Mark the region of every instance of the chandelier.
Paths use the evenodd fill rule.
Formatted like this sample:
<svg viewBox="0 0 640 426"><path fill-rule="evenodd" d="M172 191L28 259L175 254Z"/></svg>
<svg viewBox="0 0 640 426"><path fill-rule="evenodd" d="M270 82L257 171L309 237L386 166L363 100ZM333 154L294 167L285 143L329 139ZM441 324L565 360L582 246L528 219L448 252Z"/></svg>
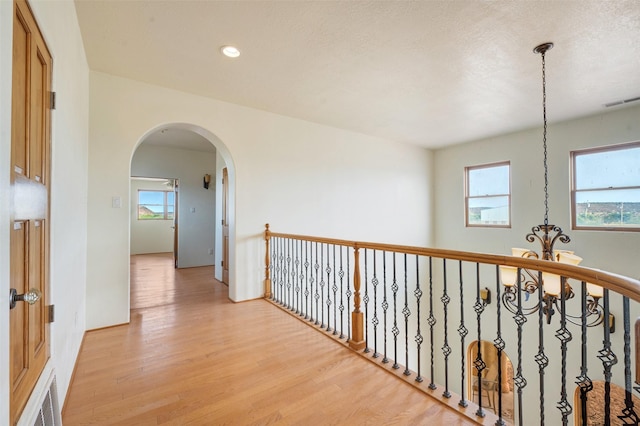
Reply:
<svg viewBox="0 0 640 426"><path fill-rule="evenodd" d="M515 314L521 312L525 315L529 315L543 309L548 325L560 301L574 298L574 291L566 278L555 274L543 272L535 272L527 269L501 265L500 274L504 289L502 300L504 306L511 312ZM559 241L565 244L570 242L570 237L564 233L560 227L549 223L548 190L546 94L546 81L545 54L553 47L553 43L545 43L533 48L534 53L542 55L542 63L543 147L544 185L544 220L543 224L532 227L531 232L526 235L526 240L531 243L538 241L541 246L541 254L531 250L519 248L512 248L512 256L540 259L576 265L580 263L582 259L571 251L554 249L555 243ZM585 313L588 318L587 326L593 326L601 324L604 319L604 312L598 301L603 297L603 289L595 284L586 283L587 297ZM518 290L525 292L525 303L531 295L537 293L542 289L542 300L535 304L524 306L518 306ZM574 316L566 314L566 319L575 324L580 324L583 315Z"/></svg>

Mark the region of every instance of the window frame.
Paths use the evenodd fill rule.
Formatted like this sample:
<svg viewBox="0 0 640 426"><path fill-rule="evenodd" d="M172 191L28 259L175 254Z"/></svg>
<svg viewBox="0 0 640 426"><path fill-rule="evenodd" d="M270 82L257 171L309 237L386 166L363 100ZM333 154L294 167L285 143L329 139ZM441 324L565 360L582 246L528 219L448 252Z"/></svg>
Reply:
<svg viewBox="0 0 640 426"><path fill-rule="evenodd" d="M640 141L617 144L604 146L571 151L570 153L571 181L571 214L572 230L605 231L632 232L640 232L640 226L635 227L617 226L605 226L583 225L578 225L577 220L577 208L576 201L577 193L582 192L624 190L622 189L640 190L640 181L638 185L621 187L591 188L584 190L577 189L576 158L582 155L586 155L598 153L640 148Z"/></svg>
<svg viewBox="0 0 640 426"><path fill-rule="evenodd" d="M511 212L512 208L512 193L511 170L511 165L509 160L503 161L479 165L465 167L465 177L464 181L465 185L465 198L464 202L465 210L465 227L498 228L512 228L512 222ZM484 196L470 196L469 193L470 185L469 172L475 170L502 167L507 165L508 169L508 193L504 194L500 193L483 195ZM496 197L507 197L508 205L508 224L480 224L470 223L469 206L470 199L491 198Z"/></svg>
<svg viewBox="0 0 640 426"><path fill-rule="evenodd" d="M171 190L151 189L138 189L137 206L137 220L147 221L154 220L174 220L175 216L175 191ZM154 192L163 193L163 205L158 204L140 203L140 198L141 192ZM140 206L162 206L163 210L163 214L162 217L156 217L146 218L140 217ZM167 202L169 192L170 193L174 194L174 201L172 205ZM173 211L171 217L169 217L168 206L173 206Z"/></svg>

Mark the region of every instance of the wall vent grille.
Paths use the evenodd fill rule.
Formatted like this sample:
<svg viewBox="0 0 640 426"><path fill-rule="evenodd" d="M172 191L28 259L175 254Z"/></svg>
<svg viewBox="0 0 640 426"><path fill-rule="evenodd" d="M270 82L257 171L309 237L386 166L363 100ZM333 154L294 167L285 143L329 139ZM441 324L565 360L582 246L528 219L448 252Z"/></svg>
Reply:
<svg viewBox="0 0 640 426"><path fill-rule="evenodd" d="M36 415L34 426L62 426L57 389L55 377L53 379L48 390L45 394L40 408Z"/></svg>

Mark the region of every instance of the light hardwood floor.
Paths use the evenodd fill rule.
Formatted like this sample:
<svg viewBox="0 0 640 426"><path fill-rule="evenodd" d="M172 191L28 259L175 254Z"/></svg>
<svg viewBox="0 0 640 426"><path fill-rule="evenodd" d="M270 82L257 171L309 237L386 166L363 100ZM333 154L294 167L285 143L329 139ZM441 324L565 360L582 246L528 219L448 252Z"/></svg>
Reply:
<svg viewBox="0 0 640 426"><path fill-rule="evenodd" d="M213 267L174 270L170 254L131 256L131 324L87 332L63 414L64 426L96 424L103 425L268 425L465 425L474 423L448 407L435 401L264 300L235 303L228 300L228 287L213 279Z"/></svg>

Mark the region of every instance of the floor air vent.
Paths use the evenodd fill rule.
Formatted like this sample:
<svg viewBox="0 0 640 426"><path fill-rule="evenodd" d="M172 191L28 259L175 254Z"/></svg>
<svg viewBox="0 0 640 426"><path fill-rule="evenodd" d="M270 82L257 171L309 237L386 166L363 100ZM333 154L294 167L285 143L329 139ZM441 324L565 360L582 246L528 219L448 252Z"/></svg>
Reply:
<svg viewBox="0 0 640 426"><path fill-rule="evenodd" d="M16 426L62 426L62 422L56 378L56 374L53 368L52 362L48 362L45 366L19 419Z"/></svg>
<svg viewBox="0 0 640 426"><path fill-rule="evenodd" d="M50 377L50 383L43 396L40 406L33 415L33 426L62 426L62 423L55 376Z"/></svg>

